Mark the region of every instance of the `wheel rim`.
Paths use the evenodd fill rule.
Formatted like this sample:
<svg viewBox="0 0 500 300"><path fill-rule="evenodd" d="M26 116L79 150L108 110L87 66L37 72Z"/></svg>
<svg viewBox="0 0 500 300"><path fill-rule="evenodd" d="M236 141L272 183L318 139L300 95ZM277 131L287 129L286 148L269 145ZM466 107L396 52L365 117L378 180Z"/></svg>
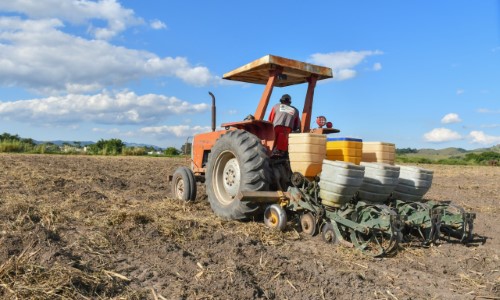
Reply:
<svg viewBox="0 0 500 300"><path fill-rule="evenodd" d="M284 229L286 225L287 219L285 211L279 205L275 204L272 205L268 207L267 207L264 213L264 223L270 228L274 229L285 230Z"/></svg>
<svg viewBox="0 0 500 300"><path fill-rule="evenodd" d="M269 209L266 214L265 217L267 220L267 225L273 228L275 228L278 226L279 222L279 217L277 212L273 209Z"/></svg>
<svg viewBox="0 0 500 300"><path fill-rule="evenodd" d="M213 176L214 180L213 184L215 193L217 198L223 205L227 205L233 202L238 192L239 192L241 176L240 167L237 159L232 152L227 151L220 154L217 158L216 165Z"/></svg>
<svg viewBox="0 0 500 300"><path fill-rule="evenodd" d="M177 199L183 199L185 189L184 182L182 179L183 178L178 178L175 184L175 188Z"/></svg>
<svg viewBox="0 0 500 300"><path fill-rule="evenodd" d="M314 235L316 227L315 220L314 216L312 214L308 213L302 215L300 220L301 222L302 231L307 234L312 235Z"/></svg>
<svg viewBox="0 0 500 300"><path fill-rule="evenodd" d="M334 231L333 226L331 223L325 223L322 228L322 234L323 240L327 243L333 243L335 244L337 242L336 237L336 235Z"/></svg>
<svg viewBox="0 0 500 300"><path fill-rule="evenodd" d="M327 230L324 235L325 237L325 241L327 241L329 243L333 242L334 236L334 234L332 230Z"/></svg>

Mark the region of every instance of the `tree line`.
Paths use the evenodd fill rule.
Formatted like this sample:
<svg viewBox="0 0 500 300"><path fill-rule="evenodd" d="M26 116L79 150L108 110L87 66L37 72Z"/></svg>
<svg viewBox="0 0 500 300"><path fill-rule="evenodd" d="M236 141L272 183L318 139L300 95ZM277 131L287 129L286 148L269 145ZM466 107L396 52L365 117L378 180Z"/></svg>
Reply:
<svg viewBox="0 0 500 300"><path fill-rule="evenodd" d="M441 159L435 160L427 158L419 157L408 157L404 155L399 156L395 157L397 162L410 163L440 164L453 165L491 165L496 166L500 165L500 153L492 151L488 151L480 153L468 153L464 156L452 156L448 158Z"/></svg>
<svg viewBox="0 0 500 300"><path fill-rule="evenodd" d="M121 139L112 139L106 140L102 139L95 143L83 146L81 142L77 141L71 143L65 142L60 146L51 142L41 143L36 143L32 138L23 138L16 134L4 133L0 135L0 152L28 153L45 154L78 154L101 155L132 155L136 156L145 155L160 155L173 156L180 155L181 151L174 147L169 147L162 150L157 150L152 146L128 147Z"/></svg>
<svg viewBox="0 0 500 300"><path fill-rule="evenodd" d="M95 143L83 146L81 142L77 141L71 143L65 142L61 146L50 142L42 143L36 143L32 138L23 138L16 134L4 133L0 135L0 152L30 153L47 154L77 154L100 155L124 155L131 156L154 155L176 156L182 154L190 154L192 146L190 142L182 146L180 150L174 147L169 147L160 151L149 146L133 147L128 147L121 139L110 139L106 140L102 139ZM415 163L463 165L481 164L484 165L500 165L500 153L491 151L479 153L468 153L463 156L453 156L448 158L436 160L420 157L409 157L404 154L418 153L418 149L408 148L396 149L396 161L406 163Z"/></svg>
<svg viewBox="0 0 500 300"><path fill-rule="evenodd" d="M418 153L418 150L415 148L397 148L396 150L396 154L402 155L403 154Z"/></svg>

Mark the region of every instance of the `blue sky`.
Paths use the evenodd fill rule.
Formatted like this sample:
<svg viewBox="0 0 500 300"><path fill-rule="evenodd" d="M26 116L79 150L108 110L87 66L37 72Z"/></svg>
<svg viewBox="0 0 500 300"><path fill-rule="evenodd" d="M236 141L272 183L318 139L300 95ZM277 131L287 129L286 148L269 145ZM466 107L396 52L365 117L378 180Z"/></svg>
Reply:
<svg viewBox="0 0 500 300"><path fill-rule="evenodd" d="M336 78L319 83L316 89L313 116L323 115L342 131L335 137L354 137L369 141L393 142L399 148L434 148L459 147L471 149L500 144L500 2L491 0L473 1L317 1L313 3L266 1L210 1L26 0L0 1L0 131L41 140L96 141L100 139L118 138L130 142L179 147L189 136L210 130L210 90L217 98L218 123L241 120L255 110L264 86L227 82L221 79L223 74L267 54L272 54L331 67ZM275 103L283 93L291 94L294 105L301 111L306 90L306 85L275 89L270 103Z"/></svg>

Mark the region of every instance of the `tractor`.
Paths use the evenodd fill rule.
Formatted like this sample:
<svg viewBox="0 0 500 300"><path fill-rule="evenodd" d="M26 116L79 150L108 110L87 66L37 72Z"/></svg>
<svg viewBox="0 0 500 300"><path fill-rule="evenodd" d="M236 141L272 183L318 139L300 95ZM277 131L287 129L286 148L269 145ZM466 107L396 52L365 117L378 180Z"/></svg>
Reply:
<svg viewBox="0 0 500 300"><path fill-rule="evenodd" d="M225 219L250 220L262 212L262 205L275 196L277 191L286 191L292 174L286 158L273 158L271 154L275 141L275 134L273 124L265 119L266 112L274 87L284 87L307 82L307 90L301 117L301 132L310 132L324 134L339 132L339 130L331 128L310 128L314 91L317 81L332 78L332 72L330 68L272 55L268 55L225 74L223 79L266 85L256 110L252 117L245 120L221 124L222 130L216 130L215 98L212 92L212 132L203 133L194 136L192 142L191 168L181 167L176 170L172 179L174 197L181 200L194 200L196 196L196 182L206 183L206 190L211 207L216 215ZM247 195L244 200L241 192L260 192L265 193Z"/></svg>
<svg viewBox="0 0 500 300"><path fill-rule="evenodd" d="M383 163L356 163L326 159L325 154L314 154L304 143L297 146L306 149L302 156L319 155L321 163L316 171L302 174L291 163L291 156L274 156L273 152L277 139L273 124L264 119L274 87L284 87L307 82L307 88L301 118L300 134L312 139L319 138L325 142L317 148L326 150L326 135L340 132L329 124L324 117L317 117L318 128L310 128L314 91L317 81L332 78L332 72L330 68L272 55L268 55L223 75L224 79L266 85L254 115L240 121L222 124L220 130L216 130L215 96L209 92L212 99L212 131L193 136L190 167L180 166L169 179L172 183L174 198L186 201L195 201L198 182L205 183L209 202L214 213L221 218L229 220L250 220L263 218L266 225L274 229L285 230L288 214L297 218L303 233L314 235L320 232L325 242L332 243L341 243L371 256L385 256L397 252L400 242L408 241L415 235L425 247L442 239L441 233L465 243L472 241L473 222L476 216L451 203L424 201L423 196L432 184L432 171L414 167L410 168Z"/></svg>

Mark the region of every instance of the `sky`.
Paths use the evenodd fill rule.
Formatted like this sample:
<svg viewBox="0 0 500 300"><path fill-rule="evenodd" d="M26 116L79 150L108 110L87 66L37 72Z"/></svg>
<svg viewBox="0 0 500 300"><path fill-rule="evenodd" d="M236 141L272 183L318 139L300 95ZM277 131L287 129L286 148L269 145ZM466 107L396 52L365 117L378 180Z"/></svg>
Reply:
<svg viewBox="0 0 500 300"><path fill-rule="evenodd" d="M351 137L371 141L395 143L397 148L434 148L461 147L469 150L500 144L500 0L469 1L455 0L431 1L274 1L54 0L0 0L0 131L38 140L97 141L101 139L118 138L126 142L178 148L196 134L211 130L210 90L217 99L217 124L241 120L254 113L265 86L223 80L223 74L268 54L276 55L333 68L334 79L319 81L315 91L312 123L316 116L323 115L342 131L329 137ZM302 111L307 85L274 89L266 116L284 92L291 95L293 105Z"/></svg>

